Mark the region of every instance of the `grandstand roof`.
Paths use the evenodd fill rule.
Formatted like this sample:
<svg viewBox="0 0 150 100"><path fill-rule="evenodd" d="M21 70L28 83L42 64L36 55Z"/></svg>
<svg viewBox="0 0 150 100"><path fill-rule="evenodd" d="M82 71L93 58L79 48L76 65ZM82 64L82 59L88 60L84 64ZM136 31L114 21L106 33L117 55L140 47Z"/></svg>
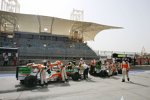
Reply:
<svg viewBox="0 0 150 100"><path fill-rule="evenodd" d="M113 29L120 28L120 27L111 26L99 24L91 22L76 21L64 19L53 17L37 15L25 14L14 13L8 12L0 11L0 21L3 22L3 20L7 21L7 22L12 24L15 25L14 29L15 29L14 31L30 32L34 32L37 33L44 32L59 35L65 35L70 36L71 33L78 32L79 34L83 33L82 36L84 41L93 40L97 33L98 33L103 30L109 29ZM0 31L2 31L2 27L1 29Z"/></svg>

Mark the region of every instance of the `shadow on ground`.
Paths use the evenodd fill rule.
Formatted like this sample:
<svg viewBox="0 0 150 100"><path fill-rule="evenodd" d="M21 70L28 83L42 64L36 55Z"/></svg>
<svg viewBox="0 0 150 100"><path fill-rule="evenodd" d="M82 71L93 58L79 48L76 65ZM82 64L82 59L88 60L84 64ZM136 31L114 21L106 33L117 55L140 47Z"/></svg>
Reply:
<svg viewBox="0 0 150 100"><path fill-rule="evenodd" d="M130 81L125 83L136 85L144 87L148 87L150 86L146 85L134 82Z"/></svg>
<svg viewBox="0 0 150 100"><path fill-rule="evenodd" d="M59 82L52 82L47 85L49 86L44 86L42 87L38 85L34 87L26 87L23 85L18 84L17 86L16 84L14 89L10 89L9 91L9 89L5 90L0 90L0 94L5 93L19 92L24 91L32 91L36 90L42 92L48 92L49 91L48 88L62 87L69 86L70 86L69 82L65 83Z"/></svg>

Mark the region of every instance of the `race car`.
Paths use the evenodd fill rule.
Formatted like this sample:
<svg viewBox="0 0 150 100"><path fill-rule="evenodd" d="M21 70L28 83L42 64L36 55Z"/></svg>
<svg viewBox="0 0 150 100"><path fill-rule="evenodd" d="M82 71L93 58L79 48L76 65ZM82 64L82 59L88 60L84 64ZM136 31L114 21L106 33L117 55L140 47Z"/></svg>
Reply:
<svg viewBox="0 0 150 100"><path fill-rule="evenodd" d="M18 66L16 69L16 76L17 80L20 80L20 83L26 86L27 87L33 87L39 84L40 84L40 76L39 69L45 66L41 64L39 64L29 63L29 64L22 66ZM62 81L62 75L61 70L63 65L64 67L63 63L60 67L60 65L57 60L56 62L52 63L51 64L47 69L46 78L48 82L57 81ZM65 70L67 76L72 78L72 80L77 81L79 78L78 68L76 67L72 68L71 70L66 68L66 72Z"/></svg>

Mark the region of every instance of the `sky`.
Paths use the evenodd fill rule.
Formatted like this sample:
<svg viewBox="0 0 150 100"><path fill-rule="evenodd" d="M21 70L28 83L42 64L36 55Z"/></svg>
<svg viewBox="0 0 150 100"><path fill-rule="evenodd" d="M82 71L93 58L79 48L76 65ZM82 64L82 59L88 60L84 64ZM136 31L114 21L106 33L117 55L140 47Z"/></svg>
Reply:
<svg viewBox="0 0 150 100"><path fill-rule="evenodd" d="M94 41L89 41L88 44L91 48L95 50L106 51L113 51L134 52L141 52L142 48L144 47L146 52L150 54L150 44L149 46L150 40L150 0L18 0L20 4L20 11L21 13L34 14L44 15L57 17L61 18L70 19L70 15L73 10L73 9L82 10L84 11L84 21L93 22L101 24L109 25L114 26L123 27L123 29L118 29L106 30L102 31L96 35Z"/></svg>

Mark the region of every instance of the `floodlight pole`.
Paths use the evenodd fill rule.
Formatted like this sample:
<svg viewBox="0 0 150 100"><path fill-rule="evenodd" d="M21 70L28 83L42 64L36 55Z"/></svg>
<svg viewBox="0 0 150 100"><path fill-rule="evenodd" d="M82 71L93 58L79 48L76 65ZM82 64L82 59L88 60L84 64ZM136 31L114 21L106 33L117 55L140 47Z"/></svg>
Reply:
<svg viewBox="0 0 150 100"><path fill-rule="evenodd" d="M1 0L1 4L0 7L1 5L0 10L5 11L19 13L20 11L20 5L18 1L19 0Z"/></svg>

